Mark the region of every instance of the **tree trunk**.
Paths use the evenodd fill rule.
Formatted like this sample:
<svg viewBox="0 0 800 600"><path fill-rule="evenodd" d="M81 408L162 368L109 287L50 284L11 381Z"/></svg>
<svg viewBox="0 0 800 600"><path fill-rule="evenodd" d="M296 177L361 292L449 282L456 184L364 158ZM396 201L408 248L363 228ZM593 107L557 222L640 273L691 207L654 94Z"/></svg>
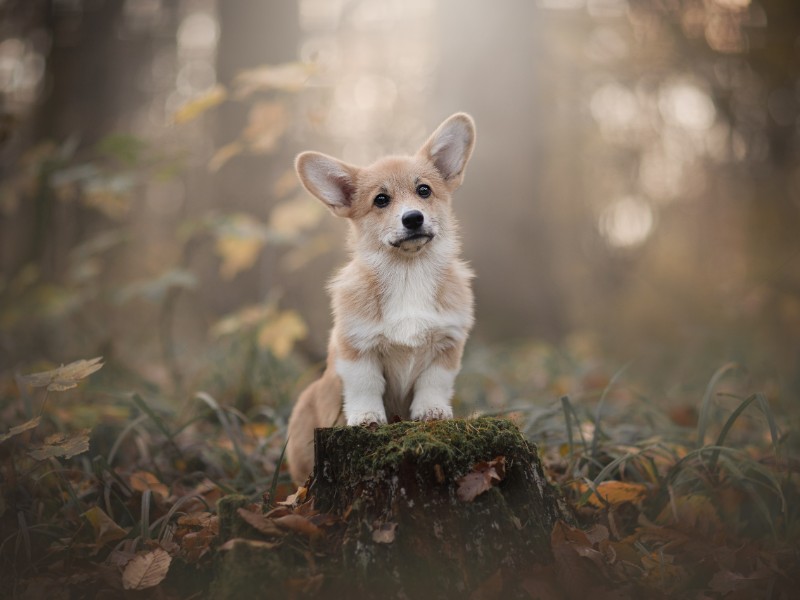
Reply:
<svg viewBox="0 0 800 600"><path fill-rule="evenodd" d="M550 533L558 519L571 520L561 496L546 482L536 450L510 421L490 418L422 423L405 422L376 428L340 427L315 431L316 466L305 498L316 510L336 518L341 524L323 555L318 544L315 557L299 566L295 559L293 569L276 569L276 560L283 550L247 545L223 558L215 587L220 597L225 597L226 581L235 585L237 594L247 589L274 589L279 596L288 581L316 581L313 593L352 598L451 598L469 594L494 579L505 596L513 598L520 593L519 576L536 564L551 562ZM237 527L228 523L235 511L222 511L222 531L234 531ZM282 573L283 581L267 586L268 573Z"/></svg>

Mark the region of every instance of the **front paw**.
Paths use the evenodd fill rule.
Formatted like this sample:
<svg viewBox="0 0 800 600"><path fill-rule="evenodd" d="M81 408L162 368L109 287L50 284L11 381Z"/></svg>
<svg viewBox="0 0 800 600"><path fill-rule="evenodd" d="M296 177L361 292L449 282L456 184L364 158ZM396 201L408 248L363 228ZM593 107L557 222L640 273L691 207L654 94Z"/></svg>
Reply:
<svg viewBox="0 0 800 600"><path fill-rule="evenodd" d="M452 407L448 405L431 405L433 406L416 407L412 406L410 415L412 420L419 421L428 421L449 419L453 419L453 414Z"/></svg>
<svg viewBox="0 0 800 600"><path fill-rule="evenodd" d="M347 426L368 426L374 424L386 424L387 420L385 412L366 411L368 412L361 412L347 415Z"/></svg>

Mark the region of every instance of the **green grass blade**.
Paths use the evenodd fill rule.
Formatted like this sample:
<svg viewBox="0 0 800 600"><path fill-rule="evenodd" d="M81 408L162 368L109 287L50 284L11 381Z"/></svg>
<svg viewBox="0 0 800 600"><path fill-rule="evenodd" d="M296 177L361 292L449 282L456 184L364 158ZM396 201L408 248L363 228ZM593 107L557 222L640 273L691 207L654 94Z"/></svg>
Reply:
<svg viewBox="0 0 800 600"><path fill-rule="evenodd" d="M749 405L757 399L757 395L753 394L740 403L738 407L733 412L726 421L717 439L715 446L719 448L724 446L725 439L738 418ZM709 464L709 469L713 471L719 457L719 450L712 452Z"/></svg>
<svg viewBox="0 0 800 600"><path fill-rule="evenodd" d="M729 362L718 369L713 375L706 388L700 407L698 422L697 440L696 445L698 448L704 446L706 431L709 423L711 403L713 396L713 392L723 377L732 371L741 368L738 364L733 362Z"/></svg>
<svg viewBox="0 0 800 600"><path fill-rule="evenodd" d="M139 409L149 417L160 431L172 442L173 435L161 418L158 416L139 394L134 393L132 399Z"/></svg>
<svg viewBox="0 0 800 600"><path fill-rule="evenodd" d="M595 411L594 426L594 430L591 447L591 456L596 457L599 446L599 442L602 431L600 425L601 415L607 396L609 392L624 373L631 365L632 361L619 368L604 389L599 400Z"/></svg>
<svg viewBox="0 0 800 600"><path fill-rule="evenodd" d="M284 444L273 475L269 491L269 506L271 507L275 505L275 498L278 482L281 467L284 460L285 452L288 445L288 436Z"/></svg>
<svg viewBox="0 0 800 600"><path fill-rule="evenodd" d="M255 479L254 471L249 462L239 443L238 435L234 431L231 423L222 407L217 403L215 399L205 392L198 392L195 397L200 400L210 407L215 413L232 444L240 467L249 477L251 481Z"/></svg>
<svg viewBox="0 0 800 600"><path fill-rule="evenodd" d="M775 419L766 397L762 392L757 392L756 395L757 401L767 420L770 431L771 438L776 460L776 464L779 464L778 448L779 440L779 433Z"/></svg>
<svg viewBox="0 0 800 600"><path fill-rule="evenodd" d="M562 407L565 419L568 442L568 446L570 457L571 459L574 455L574 442L572 429L571 412L569 397L565 395L561 399Z"/></svg>
<svg viewBox="0 0 800 600"><path fill-rule="evenodd" d="M148 489L143 491L141 501L141 510L140 533L142 540L146 541L150 539L150 526L149 522L151 498L152 494L151 490Z"/></svg>

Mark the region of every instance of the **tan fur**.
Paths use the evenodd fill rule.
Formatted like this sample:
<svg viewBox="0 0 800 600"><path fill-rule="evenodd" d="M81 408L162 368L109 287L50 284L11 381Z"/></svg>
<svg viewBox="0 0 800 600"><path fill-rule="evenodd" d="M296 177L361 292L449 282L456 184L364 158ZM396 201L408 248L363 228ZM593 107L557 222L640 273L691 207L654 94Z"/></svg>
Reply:
<svg viewBox="0 0 800 600"><path fill-rule="evenodd" d="M295 167L304 186L327 205L334 214L349 219L351 260L329 284L334 318L325 372L300 395L289 420L287 458L293 482L301 484L313 469L313 429L344 424L384 423L395 418L433 419L451 416L450 400L453 379L459 368L464 345L473 320L472 272L459 258L460 248L456 222L451 209L451 194L460 184L474 144L474 124L469 116L461 113L448 118L414 156L385 157L368 167L360 168L317 153L307 152L299 155ZM425 220L414 228L404 218L417 211ZM386 208L375 204L380 193L390 198ZM420 192L419 184L428 185L432 193L426 199Z"/></svg>

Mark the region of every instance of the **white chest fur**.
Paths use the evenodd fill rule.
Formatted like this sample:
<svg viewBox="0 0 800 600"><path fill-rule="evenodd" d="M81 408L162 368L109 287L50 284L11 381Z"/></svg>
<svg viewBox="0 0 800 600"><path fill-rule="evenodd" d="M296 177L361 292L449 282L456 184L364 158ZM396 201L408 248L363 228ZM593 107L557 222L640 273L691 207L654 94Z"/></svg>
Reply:
<svg viewBox="0 0 800 600"><path fill-rule="evenodd" d="M384 269L379 278L379 287L380 317L376 319L367 317L355 311L345 316L342 323L345 336L354 347L361 351L379 350L388 351L395 347L407 349L426 349L439 344L446 340L462 340L466 338L471 317L467 306L462 312L440 309L437 300L441 283L441 275L436 265L426 261L409 261L408 264L395 265L390 269Z"/></svg>

